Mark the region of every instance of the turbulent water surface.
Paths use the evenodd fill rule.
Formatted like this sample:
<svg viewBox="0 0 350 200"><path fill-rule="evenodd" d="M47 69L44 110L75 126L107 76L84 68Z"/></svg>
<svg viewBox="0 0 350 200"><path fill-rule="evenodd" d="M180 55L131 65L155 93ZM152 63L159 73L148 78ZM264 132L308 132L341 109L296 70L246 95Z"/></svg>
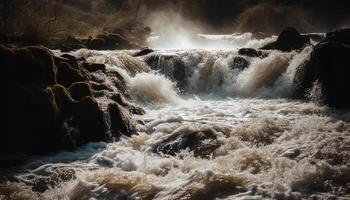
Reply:
<svg viewBox="0 0 350 200"><path fill-rule="evenodd" d="M306 47L303 51L286 53L268 50L266 58L256 58L241 56L247 62L245 67L243 61L237 60L237 47L254 47L272 40L253 40L250 35L236 36L201 36L208 42L193 49L169 49L159 43L162 48L142 57L132 57L133 51L100 51L80 50L72 53L77 56L84 56L88 61L105 63L108 71L117 71L125 78L133 102L145 108L146 112L144 116L134 117L138 133L130 138L125 137L113 143L94 143L88 144L73 152L61 152L53 156L33 158L33 161L16 170L14 178L20 182L9 182L5 185L0 186L0 193L13 193L13 198L24 199L28 198L49 199L272 199L298 199L311 198L350 199L350 112L346 110L336 110L306 102L291 99L293 88L293 79L297 67L309 57L312 47ZM111 93L115 89L113 85L113 77L107 77L98 71L95 75L111 82ZM219 40L219 49L209 48L215 40ZM102 97L97 99L101 105L110 100ZM153 46L162 40L153 38ZM221 40L230 40L231 47ZM31 190L45 192L36 193Z"/></svg>

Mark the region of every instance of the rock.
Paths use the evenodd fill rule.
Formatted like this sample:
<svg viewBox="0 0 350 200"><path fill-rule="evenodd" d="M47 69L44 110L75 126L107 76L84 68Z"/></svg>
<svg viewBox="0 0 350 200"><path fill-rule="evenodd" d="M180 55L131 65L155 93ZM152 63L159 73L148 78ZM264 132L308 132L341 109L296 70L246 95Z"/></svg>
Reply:
<svg viewBox="0 0 350 200"><path fill-rule="evenodd" d="M298 148L288 148L288 149L284 151L281 155L281 156L286 157L292 159L296 158L301 152Z"/></svg>
<svg viewBox="0 0 350 200"><path fill-rule="evenodd" d="M299 50L306 46L306 45L310 43L310 39L308 37L300 35L298 31L291 27L288 27L282 31L279 36L277 40L277 41L271 43L266 45L260 49L273 50L288 51L295 50Z"/></svg>
<svg viewBox="0 0 350 200"><path fill-rule="evenodd" d="M70 87L73 83L85 81L88 81L88 77L84 76L84 75L80 69L76 69L71 66L68 62L64 62L58 61L60 62L55 62L58 70L57 75L57 81L60 85L61 84L66 87Z"/></svg>
<svg viewBox="0 0 350 200"><path fill-rule="evenodd" d="M54 85L51 89L53 90L55 98L55 103L57 107L57 108L62 115L67 116L72 114L72 110L74 105L74 101L67 89L61 85Z"/></svg>
<svg viewBox="0 0 350 200"><path fill-rule="evenodd" d="M256 49L250 48L241 48L240 50L239 48L238 54L240 55L252 57L258 57L263 58L267 56L267 54L262 52L262 51Z"/></svg>
<svg viewBox="0 0 350 200"><path fill-rule="evenodd" d="M135 130L135 128L129 115L127 110L126 110L120 106L116 103L113 103L108 105L108 110L107 108L110 117L111 125L111 130L112 134L114 137L118 137L122 135L130 136Z"/></svg>
<svg viewBox="0 0 350 200"><path fill-rule="evenodd" d="M130 111L130 113L138 115L143 115L145 114L145 110L140 107L133 105L126 100L121 94L117 93L112 96L111 95L111 99L117 103Z"/></svg>
<svg viewBox="0 0 350 200"><path fill-rule="evenodd" d="M330 32L326 34L326 39L322 42L330 41L342 43L349 45L350 45L350 28L346 28L348 29L343 29L337 30L333 32Z"/></svg>
<svg viewBox="0 0 350 200"><path fill-rule="evenodd" d="M1 66L4 66L3 73L2 81L19 83L26 84L35 84L36 86L43 87L50 85L56 84L56 73L57 69L53 62L52 53L47 49L41 46L35 46L24 48L8 48L0 44L0 60Z"/></svg>
<svg viewBox="0 0 350 200"><path fill-rule="evenodd" d="M349 76L350 74L349 62L350 52L350 47L345 44L334 42L324 42L317 45L314 49L309 60L305 64L298 67L294 80L294 85L296 89L296 95L299 97L303 97L307 95L307 91L311 90L313 91L311 95L319 104L326 104L338 108L350 108L350 97L347 93L350 82Z"/></svg>
<svg viewBox="0 0 350 200"><path fill-rule="evenodd" d="M238 56L234 58L233 62L232 69L237 69L241 70L245 69L250 65L249 61L248 61L244 58L240 56Z"/></svg>
<svg viewBox="0 0 350 200"><path fill-rule="evenodd" d="M302 35L307 37L316 42L319 42L325 39L326 38L324 34L312 33L308 33L310 34L302 34Z"/></svg>
<svg viewBox="0 0 350 200"><path fill-rule="evenodd" d="M142 49L136 53L135 52L134 57L137 57L146 55L150 53L154 52L154 50L148 48L144 48Z"/></svg>
<svg viewBox="0 0 350 200"><path fill-rule="evenodd" d="M59 110L55 101L55 95L53 90L49 87L43 90L38 89L34 86L21 85L17 83L9 83L2 85L4 97L1 101L1 112L4 116L4 122L0 143L0 154L10 154L17 153L36 154L53 151L61 148L61 137L60 128L62 119Z"/></svg>
<svg viewBox="0 0 350 200"><path fill-rule="evenodd" d="M152 145L154 152L161 152L165 154L174 155L184 149L189 148L189 150L193 151L195 156L204 157L208 157L216 149L220 146L220 142L216 141L217 137L216 131L210 128L204 128L198 129L190 127L185 126L179 128L169 135L162 139L158 142ZM203 143L204 140L209 140L210 142Z"/></svg>
<svg viewBox="0 0 350 200"><path fill-rule="evenodd" d="M129 111L121 107L113 106L108 107L108 114L101 108L94 98L89 83L89 78L84 75L84 71L81 67L76 58L70 55L62 55L62 57L55 57L48 49L39 46L22 48L0 45L0 65L3 66L3 74L0 86L3 96L0 100L0 111L5 117L0 122L3 129L1 133L0 146L0 157L7 159L2 155L33 154L46 154L55 151L66 149L71 149L89 142L110 141L112 137L111 133L118 132L114 137L124 134L129 135L134 132L133 124L129 115ZM110 115L112 120L111 127L114 130L110 131L107 115ZM70 86L68 91L66 87Z"/></svg>
<svg viewBox="0 0 350 200"><path fill-rule="evenodd" d="M86 82L79 82L72 84L68 89L68 90L70 94L73 99L78 101L79 100L85 97L94 97L92 93L92 91L90 85Z"/></svg>
<svg viewBox="0 0 350 200"><path fill-rule="evenodd" d="M107 71L106 70L106 66L103 64L93 63L83 62L82 65L87 71L91 72L95 72L101 70L103 72Z"/></svg>
<svg viewBox="0 0 350 200"><path fill-rule="evenodd" d="M105 42L106 43L104 39L98 38L93 39L87 40L85 44L88 48L88 49L97 50L106 50L105 46Z"/></svg>
<svg viewBox="0 0 350 200"><path fill-rule="evenodd" d="M104 112L99 108L98 104L94 98L90 97L85 97L75 104L73 110L72 114L73 118L70 125L77 128L79 135L78 139L73 143L78 146L90 142L107 141L111 141L111 137L108 133L108 128L107 124L105 120Z"/></svg>

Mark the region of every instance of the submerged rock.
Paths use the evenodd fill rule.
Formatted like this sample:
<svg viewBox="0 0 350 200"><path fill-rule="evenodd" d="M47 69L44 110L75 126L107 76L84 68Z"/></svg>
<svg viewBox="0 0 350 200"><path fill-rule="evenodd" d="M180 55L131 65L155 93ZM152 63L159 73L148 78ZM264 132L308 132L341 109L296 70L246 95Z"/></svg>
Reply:
<svg viewBox="0 0 350 200"><path fill-rule="evenodd" d="M268 55L260 50L251 48L241 48L240 50L239 48L238 54L240 55L252 57L258 57L263 58L267 56Z"/></svg>
<svg viewBox="0 0 350 200"><path fill-rule="evenodd" d="M272 50L289 51L294 50L299 50L306 46L310 42L310 38L306 36L301 35L297 30L291 27L288 27L282 31L276 41L266 45L261 48L261 49Z"/></svg>
<svg viewBox="0 0 350 200"><path fill-rule="evenodd" d="M236 56L238 57L235 57L233 61L233 65L231 66L233 69L237 69L241 70L245 69L250 65L249 61L248 61L244 58L240 56Z"/></svg>
<svg viewBox="0 0 350 200"><path fill-rule="evenodd" d="M215 130L210 128L204 128L198 129L185 126L176 130L168 136L160 141L154 144L153 147L154 152L161 152L165 154L174 155L182 150L188 149L191 151L193 151L195 156L203 157L207 157L211 155L213 151L220 147L220 143L217 139L217 134Z"/></svg>

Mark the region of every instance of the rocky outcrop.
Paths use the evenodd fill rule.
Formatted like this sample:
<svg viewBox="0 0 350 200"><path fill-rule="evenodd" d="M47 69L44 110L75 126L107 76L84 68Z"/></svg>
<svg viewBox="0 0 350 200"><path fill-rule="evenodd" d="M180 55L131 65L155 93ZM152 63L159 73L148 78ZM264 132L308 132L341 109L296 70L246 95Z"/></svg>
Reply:
<svg viewBox="0 0 350 200"><path fill-rule="evenodd" d="M322 41L324 42L328 42L330 41L342 43L348 45L350 45L350 28L346 28L348 29L342 29L331 32L329 32L326 34L326 38Z"/></svg>
<svg viewBox="0 0 350 200"><path fill-rule="evenodd" d="M262 47L261 49L270 50L290 51L293 50L299 50L306 46L306 45L310 43L310 38L306 36L301 35L297 30L291 27L288 27L282 31L275 42L273 42Z"/></svg>
<svg viewBox="0 0 350 200"><path fill-rule="evenodd" d="M0 109L5 118L1 122L0 155L11 154L44 154L58 150L74 148L89 142L109 141L122 135L129 135L133 133L134 126L129 113L129 109L115 103L105 108L101 107L94 96L94 92L90 84L91 74L81 65L79 60L70 55L55 56L46 48L39 46L35 46L22 48L0 45L0 64L3 68L3 75L1 79L2 97L0 103Z"/></svg>
<svg viewBox="0 0 350 200"><path fill-rule="evenodd" d="M303 98L308 95L314 100L322 104L326 104L333 107L340 108L350 108L350 97L347 93L350 82L349 76L350 74L349 62L350 52L350 46L346 44L348 43L350 38L348 34L346 37L346 31L337 31L332 33L328 33L326 39L322 42L316 45L309 60L298 68L294 80L294 84L296 88L296 96Z"/></svg>

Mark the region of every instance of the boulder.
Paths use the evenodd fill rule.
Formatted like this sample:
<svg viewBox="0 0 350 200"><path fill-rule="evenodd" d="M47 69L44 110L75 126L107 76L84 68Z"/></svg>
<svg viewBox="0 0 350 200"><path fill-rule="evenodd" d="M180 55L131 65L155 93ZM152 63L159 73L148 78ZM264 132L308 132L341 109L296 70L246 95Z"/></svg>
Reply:
<svg viewBox="0 0 350 200"><path fill-rule="evenodd" d="M63 61L57 61L56 64L58 70L57 71L57 81L60 85L61 84L66 87L70 87L73 83L85 81L89 81L88 77L84 76L84 74L80 69L76 69L71 66L68 62Z"/></svg>
<svg viewBox="0 0 350 200"><path fill-rule="evenodd" d="M245 69L250 65L249 61L248 61L244 58L240 56L236 56L238 57L235 57L231 66L232 69L237 69L241 70Z"/></svg>
<svg viewBox="0 0 350 200"><path fill-rule="evenodd" d="M79 100L85 97L93 97L92 90L90 86L87 82L76 82L78 83L73 83L68 89L68 90L70 94L73 99L78 101Z"/></svg>
<svg viewBox="0 0 350 200"><path fill-rule="evenodd" d="M215 130L210 128L201 128L199 129L185 126L179 128L164 138L152 145L154 152L161 152L165 154L174 155L187 148L194 153L195 156L204 157L208 157L215 150L220 147L220 143L217 139L217 134ZM211 141L205 143L202 141L206 141L204 140Z"/></svg>
<svg viewBox="0 0 350 200"><path fill-rule="evenodd" d="M38 154L57 150L61 148L61 134L60 130L62 119L55 100L55 92L49 87L43 90L42 89L38 89L34 86L28 86L15 83L2 84L3 90L3 98L1 101L1 113L4 115L3 128L1 132L0 149L0 155L17 153Z"/></svg>
<svg viewBox="0 0 350 200"><path fill-rule="evenodd" d="M94 63L83 62L82 65L87 71L91 72L95 72L101 70L103 72L107 71L106 70L106 66L104 64Z"/></svg>
<svg viewBox="0 0 350 200"><path fill-rule="evenodd" d="M241 48L240 50L239 48L238 54L244 56L254 57L258 57L263 58L267 56L267 54L257 49L249 48Z"/></svg>
<svg viewBox="0 0 350 200"><path fill-rule="evenodd" d="M272 50L288 51L295 50L299 50L306 46L306 45L310 43L310 38L306 36L301 35L297 30L291 27L288 27L282 31L275 42L273 42L262 47L261 49Z"/></svg>
<svg viewBox="0 0 350 200"><path fill-rule="evenodd" d="M346 28L348 29L343 29L337 30L333 32L328 32L324 41L322 42L330 41L342 43L349 45L350 45L350 28Z"/></svg>
<svg viewBox="0 0 350 200"><path fill-rule="evenodd" d="M119 137L122 135L130 136L131 134L135 132L135 128L130 116L127 110L120 106L116 103L113 103L108 105L108 110L107 108L110 117L111 127L112 136L115 137Z"/></svg>
<svg viewBox="0 0 350 200"><path fill-rule="evenodd" d="M104 112L100 109L98 104L94 98L90 97L86 97L75 103L72 112L72 120L70 125L78 130L79 135L74 143L78 146L90 142L107 141L111 141L111 137L108 133L108 127L107 123L105 119Z"/></svg>
<svg viewBox="0 0 350 200"><path fill-rule="evenodd" d="M57 70L55 65L53 61L52 54L49 50L41 46L35 46L24 48L10 48L0 45L0 64L4 67L3 71L4 77L2 77L2 81L19 83L26 84L33 84L39 87L44 87L50 85L56 84L56 74Z"/></svg>
<svg viewBox="0 0 350 200"><path fill-rule="evenodd" d="M347 92L350 81L349 77L350 73L349 63L350 51L350 46L342 43L334 42L324 42L317 45L311 55L310 59L305 64L298 67L294 80L294 84L296 89L296 95L299 97L304 97L308 91L312 91L311 97L319 103L338 108L350 108L350 97Z"/></svg>

